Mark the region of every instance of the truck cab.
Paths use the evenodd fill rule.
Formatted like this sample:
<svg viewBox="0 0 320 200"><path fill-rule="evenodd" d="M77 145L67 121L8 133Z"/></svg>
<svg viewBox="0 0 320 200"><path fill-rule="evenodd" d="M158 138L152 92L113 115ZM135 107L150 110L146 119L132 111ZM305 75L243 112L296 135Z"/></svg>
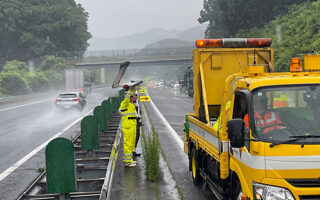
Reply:
<svg viewBox="0 0 320 200"><path fill-rule="evenodd" d="M236 39L197 40L197 47L194 51L194 113L187 114L186 118L184 138L185 150L189 158L189 168L192 172L192 177L196 185L205 182L218 199L274 199L278 200L293 199L320 199L320 124L317 119L320 114L320 61L320 57L316 55L305 55L305 61L304 72L301 71L301 64L291 72L273 73L273 51L270 47L272 39Z"/></svg>

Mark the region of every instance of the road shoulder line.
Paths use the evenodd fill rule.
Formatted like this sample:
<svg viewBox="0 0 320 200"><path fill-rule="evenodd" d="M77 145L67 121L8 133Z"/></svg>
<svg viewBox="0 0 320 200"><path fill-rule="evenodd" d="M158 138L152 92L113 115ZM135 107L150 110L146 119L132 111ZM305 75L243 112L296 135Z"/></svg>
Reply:
<svg viewBox="0 0 320 200"><path fill-rule="evenodd" d="M0 112L3 111L9 110L17 108L31 105L44 102L51 100L49 99L45 100L44 100L31 103L27 104L19 105L7 108L1 109L0 108Z"/></svg>
<svg viewBox="0 0 320 200"><path fill-rule="evenodd" d="M0 174L0 182L13 172L24 163L32 157L48 144L50 141L56 138L62 134L70 128L81 120L86 116L93 111L93 109L78 119L73 122L65 128L60 132L48 139L47 141L40 145L28 154L21 159L15 163L10 167Z"/></svg>
<svg viewBox="0 0 320 200"><path fill-rule="evenodd" d="M184 149L184 145L183 141L178 135L176 132L169 123L159 110L153 102L151 96L150 99L150 103L153 108L157 114L163 122L168 130L169 132L175 140L180 148L183 150ZM150 96L149 93L148 96Z"/></svg>

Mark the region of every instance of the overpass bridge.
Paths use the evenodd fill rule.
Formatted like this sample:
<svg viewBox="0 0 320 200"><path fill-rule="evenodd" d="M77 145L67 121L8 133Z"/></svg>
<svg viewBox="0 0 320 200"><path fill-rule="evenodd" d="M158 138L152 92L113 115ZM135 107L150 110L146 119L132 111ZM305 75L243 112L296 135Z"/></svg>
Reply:
<svg viewBox="0 0 320 200"><path fill-rule="evenodd" d="M154 66L179 66L192 64L192 47L185 47L183 48L168 48L146 49L125 49L119 50L97 51L76 52L69 53L73 56L68 55L68 53L63 53L63 55L58 53L55 55L57 56L65 58L69 64L75 65L79 68L92 69L113 67L116 66L118 67L120 63L127 61L131 62L131 66L139 67Z"/></svg>

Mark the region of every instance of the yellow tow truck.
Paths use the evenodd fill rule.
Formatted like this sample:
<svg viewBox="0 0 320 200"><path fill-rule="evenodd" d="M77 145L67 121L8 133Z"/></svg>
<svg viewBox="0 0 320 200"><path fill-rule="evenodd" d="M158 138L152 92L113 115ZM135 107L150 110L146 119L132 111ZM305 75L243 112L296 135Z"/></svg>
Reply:
<svg viewBox="0 0 320 200"><path fill-rule="evenodd" d="M194 113L187 114L184 126L184 150L189 158L189 169L192 173L193 182L197 185L204 183L210 188L217 199L266 200L311 200L320 199L320 56L314 54L304 55L304 67L301 58L291 58L290 72L274 73L274 56L270 38L228 38L226 39L205 39L196 41L196 48L193 52L194 92Z"/></svg>

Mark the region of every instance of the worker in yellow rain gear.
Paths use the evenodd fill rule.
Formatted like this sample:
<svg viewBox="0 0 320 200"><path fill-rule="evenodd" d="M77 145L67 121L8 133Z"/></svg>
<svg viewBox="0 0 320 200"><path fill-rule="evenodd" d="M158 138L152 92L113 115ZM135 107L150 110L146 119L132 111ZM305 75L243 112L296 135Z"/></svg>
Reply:
<svg viewBox="0 0 320 200"><path fill-rule="evenodd" d="M213 129L216 131L221 131L222 126L221 123L221 117L222 113L221 112L217 120L213 126ZM226 104L225 109L225 111L228 119L229 116L229 113L231 105L231 101L228 101Z"/></svg>
<svg viewBox="0 0 320 200"><path fill-rule="evenodd" d="M135 102L137 97L135 96L133 92L129 91L125 92L125 97L120 106L120 110L122 117L122 122L123 142L123 162L125 165L125 167L136 167L136 161L133 161L132 157L132 153L135 147L136 132L137 122L137 115L135 107L133 103L134 102Z"/></svg>

